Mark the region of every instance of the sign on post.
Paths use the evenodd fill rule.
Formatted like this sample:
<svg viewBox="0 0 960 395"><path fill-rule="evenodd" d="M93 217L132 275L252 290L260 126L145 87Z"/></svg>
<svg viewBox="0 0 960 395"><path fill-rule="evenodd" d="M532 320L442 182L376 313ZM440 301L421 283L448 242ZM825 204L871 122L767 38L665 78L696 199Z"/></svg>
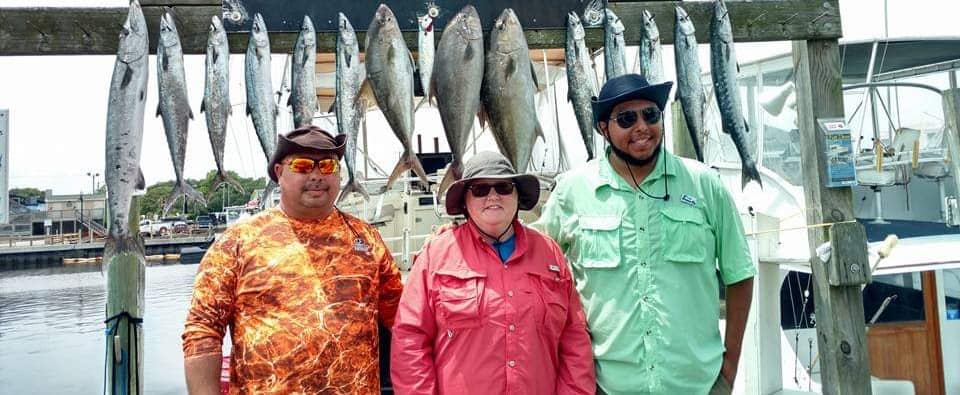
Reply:
<svg viewBox="0 0 960 395"><path fill-rule="evenodd" d="M825 138L825 149L824 156L826 163L825 185L832 188L837 187L847 187L856 185L855 157L853 151L851 132L843 118L827 118L816 121Z"/></svg>

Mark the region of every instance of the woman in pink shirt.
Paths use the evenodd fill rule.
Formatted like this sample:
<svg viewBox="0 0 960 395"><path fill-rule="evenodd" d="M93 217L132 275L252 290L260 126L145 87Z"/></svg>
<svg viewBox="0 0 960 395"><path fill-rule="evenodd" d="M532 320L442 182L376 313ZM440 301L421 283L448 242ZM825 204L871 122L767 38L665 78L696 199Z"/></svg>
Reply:
<svg viewBox="0 0 960 395"><path fill-rule="evenodd" d="M596 385L591 346L580 301L563 255L554 241L517 221L518 209L529 210L539 201L539 181L531 175L518 175L507 159L497 152L480 152L465 163L463 178L450 186L445 197L446 210L451 215L466 215L466 223L442 232L426 243L416 259L406 283L393 329L390 374L397 394L594 394Z"/></svg>

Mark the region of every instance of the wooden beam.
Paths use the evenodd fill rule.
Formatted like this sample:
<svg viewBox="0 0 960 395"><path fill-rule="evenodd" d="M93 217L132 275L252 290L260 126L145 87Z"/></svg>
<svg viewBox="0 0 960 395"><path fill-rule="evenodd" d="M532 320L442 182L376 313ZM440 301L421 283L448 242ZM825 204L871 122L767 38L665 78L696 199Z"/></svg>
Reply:
<svg viewBox="0 0 960 395"><path fill-rule="evenodd" d="M0 8L0 55L108 55L116 53L119 31L127 16L127 8ZM173 8L185 53L204 53L210 17L220 13L220 6L181 6ZM142 7L149 31L151 53L155 53L158 38L160 17L167 8L159 6Z"/></svg>
<svg viewBox="0 0 960 395"><path fill-rule="evenodd" d="M869 358L865 335L865 322L860 284L830 286L829 266L848 261L859 262L857 255L866 254L866 244L840 243L841 237L834 237L833 256L827 264L818 259L815 249L829 239L826 234L831 227L813 227L808 231L810 262L813 277L823 394L871 394ZM823 153L826 145L824 135L818 130L817 119L844 117L841 84L839 44L836 39L798 41L793 44L794 63L799 66L796 71L801 141L801 155L804 184L805 204L808 224L841 223L855 220L851 187L827 188L823 179L827 162ZM861 226L855 222L835 226L838 230L842 226Z"/></svg>
<svg viewBox="0 0 960 395"><path fill-rule="evenodd" d="M142 7L151 6L182 6L186 5L191 6L211 6L222 7L222 0L141 0L140 3Z"/></svg>
<svg viewBox="0 0 960 395"><path fill-rule="evenodd" d="M126 16L126 8L35 8L0 8L0 55L67 55L71 54L110 55L116 52L118 31ZM838 0L780 0L756 2L729 2L727 6L733 20L735 42L823 39L840 37L841 30ZM207 28L211 17L222 13L222 8L214 0L146 0L143 7L151 34L151 50L154 54L160 14L170 5L175 12L185 54L202 54L205 50ZM609 6L620 16L627 28L625 38L628 45L638 45L642 10L647 9L657 16L663 44L673 43L673 18L676 1L612 2ZM565 29L530 29L525 32L530 49L565 47ZM713 2L681 2L697 27L697 41L707 42L710 17L713 11ZM275 53L290 53L298 32L285 32L271 32L271 50ZM335 52L335 32L319 32L317 45L319 52ZM243 31L229 34L231 52L244 53L248 37ZM602 28L586 28L586 41L589 48L602 47ZM417 45L415 32L405 32L408 48L415 49ZM361 43L365 35L365 26L356 26Z"/></svg>
<svg viewBox="0 0 960 395"><path fill-rule="evenodd" d="M842 36L838 0L778 0L753 2L729 1L726 4L731 20L735 42L781 41L838 38ZM640 32L639 28L642 24L642 11L647 10L653 14L657 23L662 43L673 44L675 6L680 5L687 12L696 29L696 38L699 43L709 43L709 28L714 6L713 1L701 2L660 1L658 2L625 2L611 3L610 7L621 19L626 28L624 35L627 45L638 45L640 40ZM600 46L589 41L591 37L588 33L588 47ZM602 36L598 42L602 44Z"/></svg>

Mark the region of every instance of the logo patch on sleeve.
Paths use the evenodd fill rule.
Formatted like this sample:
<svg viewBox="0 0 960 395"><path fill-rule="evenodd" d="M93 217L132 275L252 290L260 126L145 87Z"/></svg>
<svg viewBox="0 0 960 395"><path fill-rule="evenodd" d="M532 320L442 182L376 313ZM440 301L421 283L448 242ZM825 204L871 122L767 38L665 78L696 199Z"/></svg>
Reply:
<svg viewBox="0 0 960 395"><path fill-rule="evenodd" d="M557 265L549 265L548 268L551 272L554 272L559 273L560 271L560 267Z"/></svg>
<svg viewBox="0 0 960 395"><path fill-rule="evenodd" d="M682 194L681 197L680 201L683 203L696 208L697 204L696 198L687 194Z"/></svg>

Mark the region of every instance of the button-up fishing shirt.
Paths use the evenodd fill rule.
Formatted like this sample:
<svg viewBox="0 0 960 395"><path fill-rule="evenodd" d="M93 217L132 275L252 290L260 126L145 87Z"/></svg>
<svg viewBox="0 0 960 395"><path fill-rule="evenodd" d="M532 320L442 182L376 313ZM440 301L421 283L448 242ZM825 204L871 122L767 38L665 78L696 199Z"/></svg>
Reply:
<svg viewBox="0 0 960 395"><path fill-rule="evenodd" d="M390 253L374 228L351 216L335 212L320 220L298 220L287 216L277 207L231 227L212 245L202 260L195 282L194 295L183 334L183 352L186 359L209 355L220 355L224 332L229 326L232 343L231 393L258 394L328 393L379 394L378 319L388 328L392 324L402 287L399 273Z"/></svg>
<svg viewBox="0 0 960 395"><path fill-rule="evenodd" d="M724 350L719 330L719 289L717 269L723 282L728 285L750 278L755 272L736 207L716 172L700 163L681 159L663 150L663 157L641 184L642 189L653 196L662 197L666 180L670 196L666 201L644 196L616 173L605 155L561 176L535 227L539 227L556 240L570 262L577 289L581 295L593 342L599 389L609 394L706 394L718 376Z"/></svg>
<svg viewBox="0 0 960 395"><path fill-rule="evenodd" d="M397 394L592 394L596 388L592 355L581 304L562 254L555 242L538 232L514 222L516 248L508 260L503 263L493 248L483 240L473 224L465 224L436 236L423 247L412 268L403 293L392 334L391 378Z"/></svg>

